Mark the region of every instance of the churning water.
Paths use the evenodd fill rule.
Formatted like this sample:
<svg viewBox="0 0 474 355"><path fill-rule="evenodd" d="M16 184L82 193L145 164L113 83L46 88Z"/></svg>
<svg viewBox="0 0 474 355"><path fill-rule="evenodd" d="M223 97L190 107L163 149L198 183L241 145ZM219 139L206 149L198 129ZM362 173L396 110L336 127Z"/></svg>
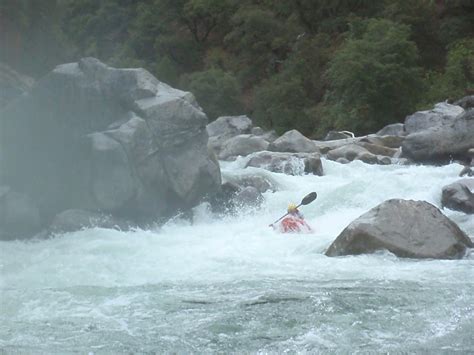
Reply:
<svg viewBox="0 0 474 355"><path fill-rule="evenodd" d="M410 166L374 166L356 162L344 166L324 159L325 176L289 176L256 169L242 169L244 159L222 165L224 177L257 173L273 183L278 191L264 193L266 200L261 210L243 210L237 215L220 218L212 216L206 205L196 207L193 223L177 218L158 229L126 232L102 229L91 229L34 242L0 242L0 348L6 352L37 353L183 353L366 352L474 352L474 254L454 261L400 259L387 252L366 255L332 258L324 256L324 251L348 223L366 211L389 198L425 200L440 207L441 187L457 180L461 166L454 164L442 167ZM310 191L318 192L317 200L301 209L315 233L302 235L283 235L273 231L267 226L282 215L288 202L298 202ZM474 238L474 217L453 211L444 210L470 237Z"/></svg>

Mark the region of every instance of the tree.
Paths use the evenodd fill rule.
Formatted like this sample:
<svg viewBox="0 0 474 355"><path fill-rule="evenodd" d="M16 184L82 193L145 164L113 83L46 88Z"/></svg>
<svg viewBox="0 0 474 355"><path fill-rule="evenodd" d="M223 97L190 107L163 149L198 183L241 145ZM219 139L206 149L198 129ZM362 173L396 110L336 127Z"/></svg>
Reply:
<svg viewBox="0 0 474 355"><path fill-rule="evenodd" d="M241 104L239 100L240 92L239 86L237 80L230 74L219 69L212 68L205 71L192 73L188 78L184 79L186 89L192 92L210 119L213 120L222 115L237 114L241 114Z"/></svg>
<svg viewBox="0 0 474 355"><path fill-rule="evenodd" d="M388 20L380 19L370 19L353 24L347 40L331 61L327 74L329 85L326 101L328 116L324 119L330 121L334 128L351 130L357 133L368 133L378 129L387 124L403 120L405 115L413 111L417 103L421 86L421 71L417 64L418 54L416 45L409 40L410 32L408 27Z"/></svg>

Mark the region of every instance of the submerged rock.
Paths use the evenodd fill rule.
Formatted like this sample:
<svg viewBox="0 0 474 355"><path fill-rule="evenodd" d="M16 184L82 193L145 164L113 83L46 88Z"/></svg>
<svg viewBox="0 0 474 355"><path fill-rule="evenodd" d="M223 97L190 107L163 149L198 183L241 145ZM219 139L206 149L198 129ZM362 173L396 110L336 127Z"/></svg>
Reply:
<svg viewBox="0 0 474 355"><path fill-rule="evenodd" d="M465 253L467 248L473 247L473 243L465 233L452 221L441 213L439 209L425 201L418 201L394 199L384 202L361 216L348 225L330 246L326 252L326 256L354 255L368 253L383 249L387 250L400 257L417 258L452 259L461 258Z"/></svg>
<svg viewBox="0 0 474 355"><path fill-rule="evenodd" d="M442 192L442 206L454 210L461 211L468 214L474 214L474 179L462 179L453 183L443 187Z"/></svg>

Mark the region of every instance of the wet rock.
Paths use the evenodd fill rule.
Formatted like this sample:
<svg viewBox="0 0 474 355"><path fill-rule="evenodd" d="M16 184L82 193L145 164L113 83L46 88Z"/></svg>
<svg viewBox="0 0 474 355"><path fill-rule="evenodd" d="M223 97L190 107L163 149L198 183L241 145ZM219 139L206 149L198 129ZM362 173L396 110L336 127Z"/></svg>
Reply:
<svg viewBox="0 0 474 355"><path fill-rule="evenodd" d="M453 183L443 187L442 192L442 206L454 210L461 211L468 214L474 214L474 179L462 179Z"/></svg>
<svg viewBox="0 0 474 355"><path fill-rule="evenodd" d="M260 206L264 200L263 195L254 187L249 186L244 188L236 194L233 200L235 206L241 208L250 207L255 208Z"/></svg>
<svg viewBox="0 0 474 355"><path fill-rule="evenodd" d="M387 250L400 257L417 258L452 259L461 258L465 253L467 248L473 247L473 243L465 233L452 221L441 213L435 206L423 201L393 199L384 202L361 216L347 226L326 251L326 256L354 255L368 253L383 249Z"/></svg>
<svg viewBox="0 0 474 355"><path fill-rule="evenodd" d="M300 133L296 130L292 130L287 132L273 142L269 145L268 150L278 152L306 153L311 153L318 152L318 149L313 141L307 138Z"/></svg>
<svg viewBox="0 0 474 355"><path fill-rule="evenodd" d="M75 209L71 209L62 212L55 216L49 228L49 233L54 234L72 232L84 229L96 227L102 228L122 230L126 230L129 228L129 224L125 221L107 214L98 212Z"/></svg>
<svg viewBox="0 0 474 355"><path fill-rule="evenodd" d="M258 175L254 174L225 176L225 180L237 185L241 188L248 187L252 187L256 188L259 192L263 193L269 190L272 191L277 191L277 184L271 177L263 175Z"/></svg>
<svg viewBox="0 0 474 355"><path fill-rule="evenodd" d="M316 153L288 153L264 151L252 154L247 162L246 167L256 167L279 173L284 173L290 175L302 175L306 172L311 172L312 174L322 176L323 174L323 169L320 157L320 155Z"/></svg>

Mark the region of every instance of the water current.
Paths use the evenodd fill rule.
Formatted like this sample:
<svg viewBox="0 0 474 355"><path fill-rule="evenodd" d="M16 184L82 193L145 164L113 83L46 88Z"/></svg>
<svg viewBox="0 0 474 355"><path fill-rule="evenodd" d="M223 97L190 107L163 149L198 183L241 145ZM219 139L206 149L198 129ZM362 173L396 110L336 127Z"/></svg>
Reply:
<svg viewBox="0 0 474 355"><path fill-rule="evenodd" d="M369 255L328 258L323 253L341 231L353 220L376 205L390 198L425 200L439 207L442 187L457 180L461 165L455 164L439 167L390 165L378 166L355 162L345 165L323 160L325 175L321 177L310 175L290 176L253 168L243 169L245 158L222 164L223 179L243 175L260 175L274 184L276 191L264 193L265 201L260 209L242 209L239 213L217 218L205 203L195 208L193 222L177 217L163 226L148 230L120 231L95 228L57 236L49 240L0 242L0 349L7 353L58 354L76 353L91 354L114 353L282 353L448 352L474 353L474 252L459 260L415 260L398 258L385 250ZM318 199L301 209L314 230L313 234L287 235L275 232L267 225L282 216L289 201L297 203L310 191L318 192ZM445 214L456 222L470 237L474 239L474 217L444 209Z"/></svg>

